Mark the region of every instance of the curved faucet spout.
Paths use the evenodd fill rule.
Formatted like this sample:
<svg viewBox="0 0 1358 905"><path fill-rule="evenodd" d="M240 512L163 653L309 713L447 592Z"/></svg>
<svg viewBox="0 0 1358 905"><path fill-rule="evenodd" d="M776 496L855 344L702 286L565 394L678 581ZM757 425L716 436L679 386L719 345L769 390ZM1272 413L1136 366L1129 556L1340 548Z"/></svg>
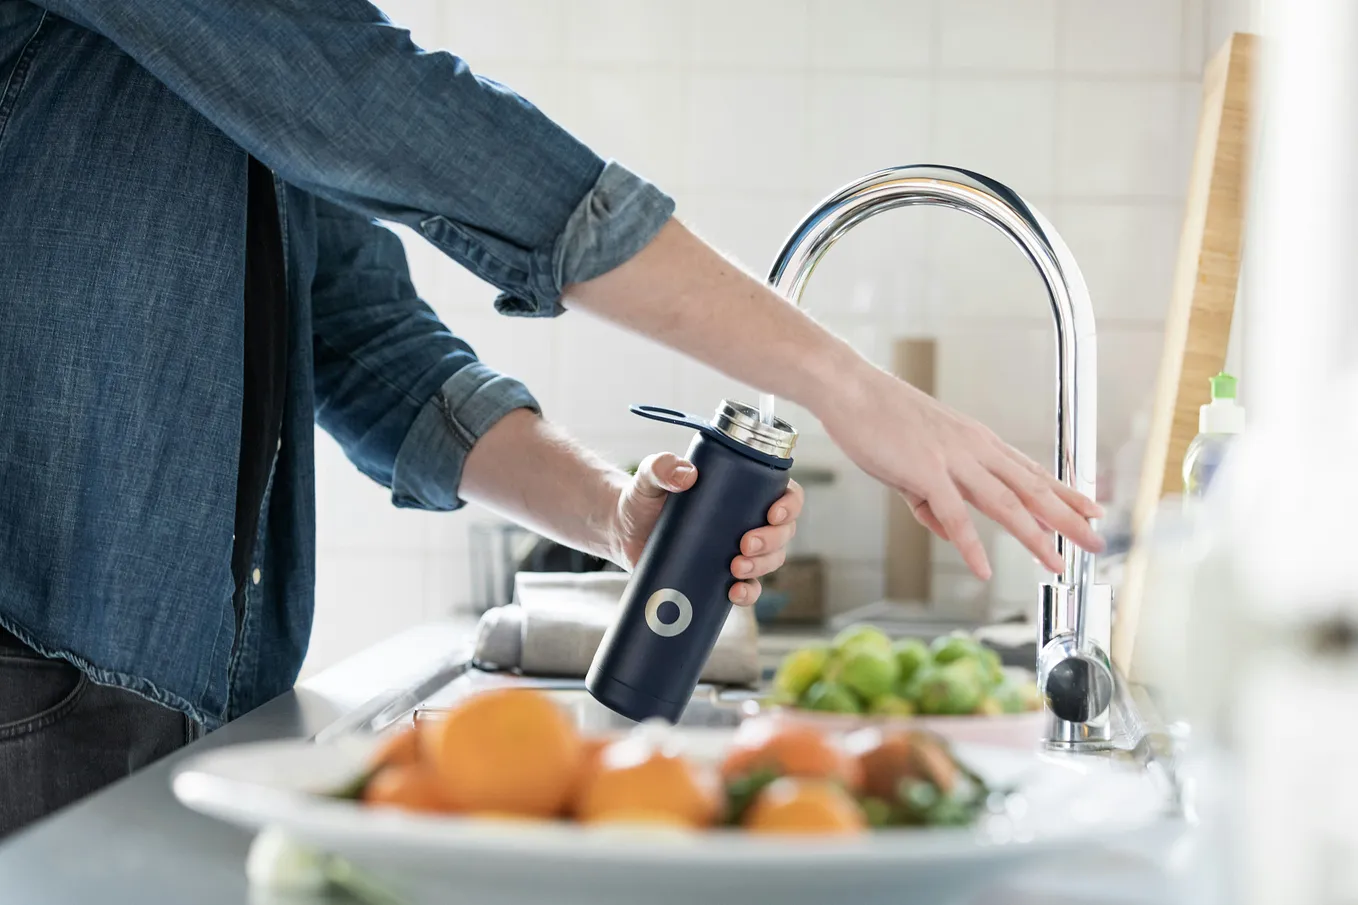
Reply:
<svg viewBox="0 0 1358 905"><path fill-rule="evenodd" d="M1056 476L1078 492L1092 496L1095 489L1097 378L1095 323L1087 287L1068 248L1048 220L1008 187L977 173L946 166L918 165L881 170L848 185L823 201L793 230L770 271L769 282L794 304L800 305L803 290L817 263L837 240L868 218L887 210L915 205L944 206L975 216L994 226L1015 243L1037 270L1047 289L1056 330ZM1104 589L1092 588L1090 556L1059 535L1055 539L1065 565L1058 584L1044 586L1040 604L1039 675L1052 717L1048 740L1053 744L1074 747L1105 744L1110 738L1103 690L1111 624L1111 599ZM761 409L766 418L773 415L774 399L761 396Z"/></svg>
<svg viewBox="0 0 1358 905"><path fill-rule="evenodd" d="M890 209L918 205L948 207L979 218L992 225L1014 242L1038 271L1048 290L1056 331L1057 401L1056 478L1082 493L1092 496L1095 488L1097 378L1095 325L1088 290L1070 251L1050 223L1011 189L985 176L954 167L919 165L887 169L868 175L828 197L800 222L784 245L770 271L769 282L794 304L800 305L806 283L815 266L835 242L866 219ZM1056 540L1065 563L1063 582L1077 587L1085 580L1086 557L1059 535ZM761 409L772 414L772 396L761 397Z"/></svg>

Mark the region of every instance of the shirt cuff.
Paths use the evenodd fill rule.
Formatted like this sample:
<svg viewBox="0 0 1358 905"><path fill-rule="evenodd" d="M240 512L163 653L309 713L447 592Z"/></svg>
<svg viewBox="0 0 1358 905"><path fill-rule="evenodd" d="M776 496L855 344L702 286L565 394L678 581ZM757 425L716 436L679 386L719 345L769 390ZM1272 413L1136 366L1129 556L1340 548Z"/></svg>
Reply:
<svg viewBox="0 0 1358 905"><path fill-rule="evenodd" d="M540 406L525 386L515 379L502 375L480 362L475 362L460 369L450 377L422 408L409 429L396 457L391 484L393 502L397 507L445 511L459 509L464 503L458 493L466 458L474 444L502 417L515 409L526 408L540 414Z"/></svg>
<svg viewBox="0 0 1358 905"><path fill-rule="evenodd" d="M538 298L526 298L525 294L503 293L494 302L499 313L514 316L555 316L562 313L561 294L566 285L582 282L604 274L630 259L650 242L673 214L676 202L657 187L614 161L608 161L592 188L574 209L552 250L549 291L533 294Z"/></svg>

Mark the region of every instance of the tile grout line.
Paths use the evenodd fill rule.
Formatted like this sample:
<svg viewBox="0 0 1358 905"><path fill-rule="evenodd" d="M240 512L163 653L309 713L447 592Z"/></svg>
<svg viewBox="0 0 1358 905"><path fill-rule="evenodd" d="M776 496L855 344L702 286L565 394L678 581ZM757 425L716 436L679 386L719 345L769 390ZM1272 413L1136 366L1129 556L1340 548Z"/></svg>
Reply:
<svg viewBox="0 0 1358 905"><path fill-rule="evenodd" d="M1054 196L1052 204L1056 207L1062 206L1062 202L1058 200L1060 196L1061 176L1060 160L1062 156L1063 129L1061 125L1064 121L1063 93L1061 89L1062 80L1059 74L1052 82L1054 120L1053 125L1054 132L1051 165L1051 184ZM1066 13L1064 0L1055 0L1053 19L1053 27L1055 32L1053 36L1054 62L1055 69L1060 73L1063 56Z"/></svg>

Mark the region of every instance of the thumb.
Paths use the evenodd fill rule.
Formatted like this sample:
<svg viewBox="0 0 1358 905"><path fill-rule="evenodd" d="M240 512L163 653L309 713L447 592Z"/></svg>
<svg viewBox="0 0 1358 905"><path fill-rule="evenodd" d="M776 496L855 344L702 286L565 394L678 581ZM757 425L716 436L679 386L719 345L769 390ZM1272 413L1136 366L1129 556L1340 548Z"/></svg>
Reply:
<svg viewBox="0 0 1358 905"><path fill-rule="evenodd" d="M651 455L643 460L636 472L635 488L638 494L645 497L660 497L669 492L681 492L690 488L696 479L696 470L692 464L670 452Z"/></svg>

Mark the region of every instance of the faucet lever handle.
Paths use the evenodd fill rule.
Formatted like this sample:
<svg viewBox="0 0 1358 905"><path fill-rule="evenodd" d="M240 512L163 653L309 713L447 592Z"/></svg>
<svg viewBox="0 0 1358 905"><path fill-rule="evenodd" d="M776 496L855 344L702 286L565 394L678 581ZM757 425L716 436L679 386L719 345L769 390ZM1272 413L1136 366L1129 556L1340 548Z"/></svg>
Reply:
<svg viewBox="0 0 1358 905"><path fill-rule="evenodd" d="M1104 713L1111 704L1114 689L1112 673L1092 657L1078 653L1059 661L1048 670L1043 690L1049 710L1060 719L1075 723L1087 723Z"/></svg>

